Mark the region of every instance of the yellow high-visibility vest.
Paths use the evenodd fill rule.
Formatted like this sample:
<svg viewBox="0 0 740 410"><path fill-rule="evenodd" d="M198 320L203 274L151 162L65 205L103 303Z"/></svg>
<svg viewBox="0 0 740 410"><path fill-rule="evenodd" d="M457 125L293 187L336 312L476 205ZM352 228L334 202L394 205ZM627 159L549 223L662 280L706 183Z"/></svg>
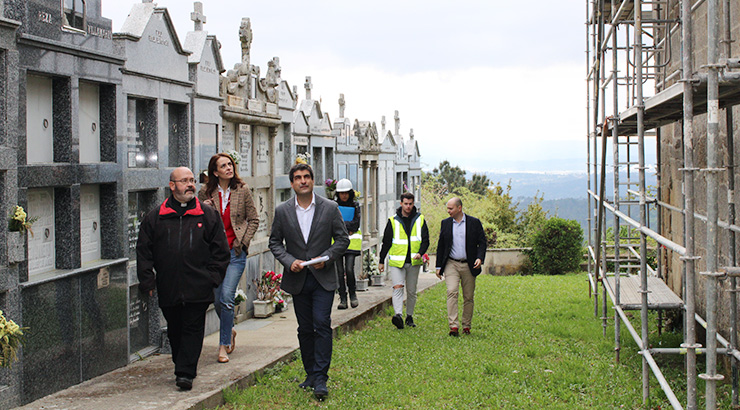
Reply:
<svg viewBox="0 0 740 410"><path fill-rule="evenodd" d="M355 233L349 236L350 242L349 246L348 246L347 250L357 251L361 251L362 245L362 233L360 229L358 229Z"/></svg>
<svg viewBox="0 0 740 410"><path fill-rule="evenodd" d="M400 219L397 215L389 218L392 224L393 230L393 238L392 245L389 252L389 266L402 268L406 260L407 253L410 245L410 254L413 255L419 253L422 239L421 234L424 221L423 215L419 214L418 218L414 221L411 230L411 235L408 237ZM411 264L414 266L422 265L422 259L411 259Z"/></svg>

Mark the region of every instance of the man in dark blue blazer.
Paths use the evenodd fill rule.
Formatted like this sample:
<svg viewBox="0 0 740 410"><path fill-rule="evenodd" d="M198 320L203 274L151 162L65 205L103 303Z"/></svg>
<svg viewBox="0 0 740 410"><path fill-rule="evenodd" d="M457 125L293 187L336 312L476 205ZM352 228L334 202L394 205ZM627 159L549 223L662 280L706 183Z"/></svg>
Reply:
<svg viewBox="0 0 740 410"><path fill-rule="evenodd" d="M447 303L449 330L449 336L458 336L460 325L458 318L458 295L460 285L462 285L463 301L462 327L464 334L470 334L472 322L474 303L475 279L481 272L485 258L487 243L485 233L479 219L463 213L461 199L456 197L449 200L446 205L447 211L450 217L442 221L437 249L436 268L436 275L441 280L444 273L447 290Z"/></svg>

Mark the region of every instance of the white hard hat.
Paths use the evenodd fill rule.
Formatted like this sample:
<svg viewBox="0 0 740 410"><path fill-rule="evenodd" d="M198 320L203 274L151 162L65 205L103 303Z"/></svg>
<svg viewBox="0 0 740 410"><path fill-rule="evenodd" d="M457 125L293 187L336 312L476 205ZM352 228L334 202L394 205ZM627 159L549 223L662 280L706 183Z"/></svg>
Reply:
<svg viewBox="0 0 740 410"><path fill-rule="evenodd" d="M347 192L353 189L352 184L349 180L345 178L338 181L336 185L336 192Z"/></svg>

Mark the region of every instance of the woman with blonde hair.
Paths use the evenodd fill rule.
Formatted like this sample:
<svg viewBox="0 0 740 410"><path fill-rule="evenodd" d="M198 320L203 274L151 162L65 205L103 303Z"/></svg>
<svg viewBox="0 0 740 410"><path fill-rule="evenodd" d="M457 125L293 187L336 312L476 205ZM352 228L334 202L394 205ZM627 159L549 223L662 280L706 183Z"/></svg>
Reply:
<svg viewBox="0 0 740 410"><path fill-rule="evenodd" d="M201 201L212 206L220 212L231 252L231 259L222 283L215 291L214 307L220 319L220 343L218 357L218 362L226 364L229 360L228 354L235 349L236 332L233 328L234 322L234 302L237 286L245 269L247 253L250 242L259 226L259 217L255 207L250 189L238 176L234 159L226 153L219 153L211 157L208 167L208 179L199 192L198 196Z"/></svg>

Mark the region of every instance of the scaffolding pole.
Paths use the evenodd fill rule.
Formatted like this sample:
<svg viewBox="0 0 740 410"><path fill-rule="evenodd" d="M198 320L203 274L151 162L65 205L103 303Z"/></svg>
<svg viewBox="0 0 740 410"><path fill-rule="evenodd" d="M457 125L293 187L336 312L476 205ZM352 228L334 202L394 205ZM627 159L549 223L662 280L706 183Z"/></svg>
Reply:
<svg viewBox="0 0 740 410"><path fill-rule="evenodd" d="M682 0L682 56L683 108L683 136L684 158L683 180L684 204L685 213L684 218L684 241L686 253L682 258L684 262L684 291L682 296L685 304L685 331L683 347L687 349L686 363L687 381L687 410L696 410L696 379L697 375L696 364L696 348L700 347L696 341L696 323L694 319L696 314L695 301L695 268L694 221L694 177L695 167L693 157L693 91L691 83L693 56L692 41L692 13L689 0Z"/></svg>

